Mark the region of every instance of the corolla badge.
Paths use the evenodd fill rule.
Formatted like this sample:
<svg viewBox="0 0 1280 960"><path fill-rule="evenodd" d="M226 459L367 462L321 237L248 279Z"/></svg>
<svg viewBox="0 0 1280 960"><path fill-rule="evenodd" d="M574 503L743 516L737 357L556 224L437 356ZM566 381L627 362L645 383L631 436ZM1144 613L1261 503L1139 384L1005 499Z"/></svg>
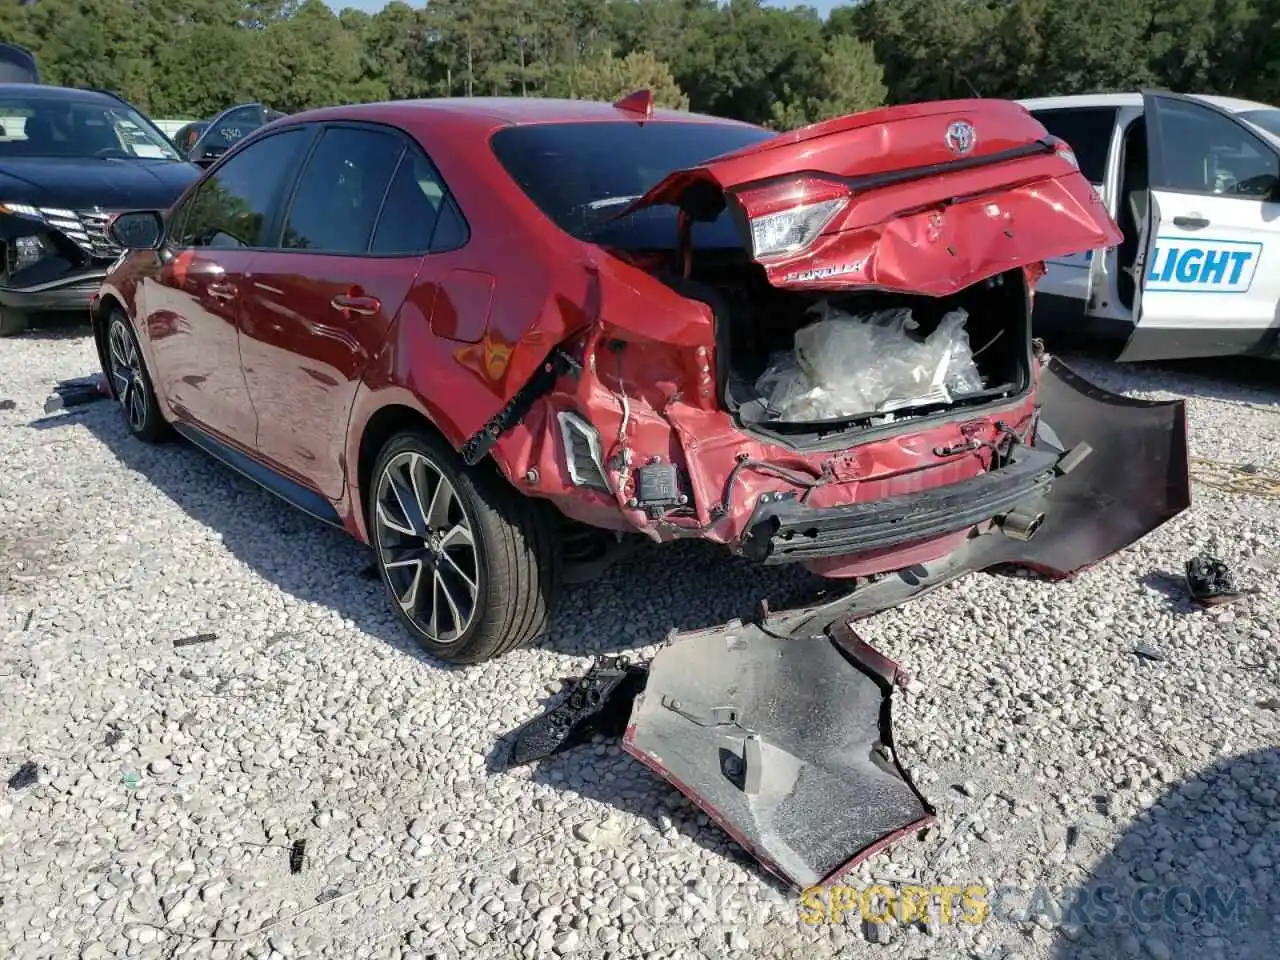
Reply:
<svg viewBox="0 0 1280 960"><path fill-rule="evenodd" d="M944 140L946 145L951 152L960 155L968 154L973 148L976 142L976 134L972 124L964 120L959 120L951 123L947 128Z"/></svg>

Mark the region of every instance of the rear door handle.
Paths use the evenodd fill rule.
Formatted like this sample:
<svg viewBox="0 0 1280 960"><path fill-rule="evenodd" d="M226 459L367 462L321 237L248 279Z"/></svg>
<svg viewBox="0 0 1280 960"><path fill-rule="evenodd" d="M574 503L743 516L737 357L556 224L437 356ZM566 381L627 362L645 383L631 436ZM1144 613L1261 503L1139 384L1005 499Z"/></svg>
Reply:
<svg viewBox="0 0 1280 960"><path fill-rule="evenodd" d="M209 296L215 299L225 301L232 301L236 296L236 289L235 285L227 282L221 282L215 281L208 284L207 289Z"/></svg>
<svg viewBox="0 0 1280 960"><path fill-rule="evenodd" d="M1198 215L1193 215L1189 216L1177 216L1173 218L1174 225L1182 229L1195 230L1209 226L1210 222L1208 219Z"/></svg>
<svg viewBox="0 0 1280 960"><path fill-rule="evenodd" d="M344 294L339 294L331 299L331 306L345 315L356 314L367 316L376 314L381 308L381 304L378 298L370 296L359 296Z"/></svg>

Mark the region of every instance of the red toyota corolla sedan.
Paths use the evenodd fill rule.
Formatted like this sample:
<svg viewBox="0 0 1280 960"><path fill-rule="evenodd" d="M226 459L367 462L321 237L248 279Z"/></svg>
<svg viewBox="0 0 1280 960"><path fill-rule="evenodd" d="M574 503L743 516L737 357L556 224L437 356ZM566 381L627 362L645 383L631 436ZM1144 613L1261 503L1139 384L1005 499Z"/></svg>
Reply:
<svg viewBox="0 0 1280 960"><path fill-rule="evenodd" d="M91 308L100 359L134 435L153 442L173 430L294 505L367 541L402 622L431 654L473 664L536 638L548 625L561 583L611 560L630 537L711 539L760 564L797 563L854 587L839 603L850 617L894 605L961 574L1013 563L1062 578L1126 546L1188 506L1183 407L1116 398L1082 381L1030 338L1030 297L1045 258L1116 244L1121 234L1069 151L1017 104L991 99L926 103L865 112L784 134L724 119L656 109L646 90L613 104L542 99L443 99L332 107L281 118L240 141L169 210L122 213L110 233L125 248Z"/></svg>

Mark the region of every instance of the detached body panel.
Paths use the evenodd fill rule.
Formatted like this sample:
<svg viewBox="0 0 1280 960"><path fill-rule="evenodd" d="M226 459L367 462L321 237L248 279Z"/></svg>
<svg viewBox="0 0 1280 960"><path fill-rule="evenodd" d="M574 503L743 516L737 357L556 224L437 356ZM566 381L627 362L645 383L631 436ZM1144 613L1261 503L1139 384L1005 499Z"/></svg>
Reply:
<svg viewBox="0 0 1280 960"><path fill-rule="evenodd" d="M932 821L934 812L892 757L889 703L897 668L844 629L834 636L780 636L750 624L680 637L653 660L644 692L638 697L623 748L684 793L772 872L801 888L833 879L885 844Z"/></svg>

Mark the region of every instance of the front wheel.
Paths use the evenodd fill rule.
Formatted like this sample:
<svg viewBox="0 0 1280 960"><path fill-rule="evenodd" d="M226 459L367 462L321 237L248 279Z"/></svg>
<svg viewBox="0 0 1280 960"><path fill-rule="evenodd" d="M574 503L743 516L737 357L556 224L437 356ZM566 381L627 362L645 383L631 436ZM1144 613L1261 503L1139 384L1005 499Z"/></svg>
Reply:
<svg viewBox="0 0 1280 960"><path fill-rule="evenodd" d="M537 638L545 631L558 596L561 579L561 558L555 538L556 524L545 505L522 495L491 473L466 469L452 450L436 436L417 430L394 435L378 456L367 497L368 528L377 566L395 611L423 650L450 663L473 664L494 658Z"/></svg>
<svg viewBox="0 0 1280 960"><path fill-rule="evenodd" d="M130 432L144 442L155 443L164 440L169 435L169 428L163 417L132 326L122 311L114 310L109 318L107 334L107 373L112 394L120 404Z"/></svg>

